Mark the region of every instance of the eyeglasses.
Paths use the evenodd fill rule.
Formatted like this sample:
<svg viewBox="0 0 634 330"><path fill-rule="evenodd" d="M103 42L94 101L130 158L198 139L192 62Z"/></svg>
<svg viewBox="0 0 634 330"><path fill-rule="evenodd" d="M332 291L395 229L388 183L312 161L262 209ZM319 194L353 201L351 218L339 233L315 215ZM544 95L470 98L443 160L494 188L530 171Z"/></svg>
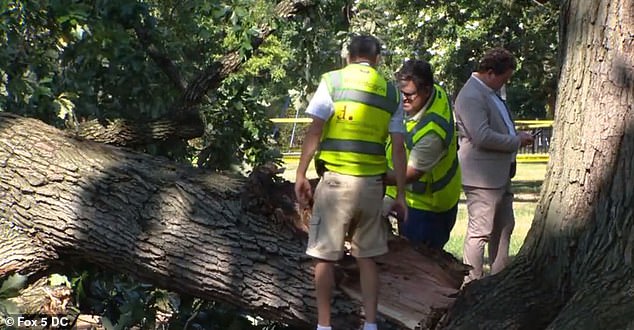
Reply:
<svg viewBox="0 0 634 330"><path fill-rule="evenodd" d="M409 93L407 93L403 91L401 91L405 99L409 100L410 101L414 101L418 95L418 93L417 91Z"/></svg>

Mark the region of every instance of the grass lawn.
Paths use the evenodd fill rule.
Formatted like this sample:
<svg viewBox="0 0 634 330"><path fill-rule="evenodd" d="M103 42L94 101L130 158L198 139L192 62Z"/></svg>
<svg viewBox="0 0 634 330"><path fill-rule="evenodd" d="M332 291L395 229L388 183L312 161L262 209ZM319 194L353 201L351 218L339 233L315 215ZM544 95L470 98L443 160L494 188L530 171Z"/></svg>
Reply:
<svg viewBox="0 0 634 330"><path fill-rule="evenodd" d="M516 222L513 234L511 240L510 254L515 255L521 246L532 223L533 217L540 191L541 185L545 175L547 164L543 163L519 163L516 176L513 180L513 187L516 199L514 202L514 207ZM467 218L466 207L463 196L459 205L457 220L445 249L459 259L462 259L462 253L463 243L467 227ZM288 161L285 165L286 169L282 176L294 183L295 172L297 165L297 160L293 159ZM307 175L310 178L316 178L317 176L311 163Z"/></svg>

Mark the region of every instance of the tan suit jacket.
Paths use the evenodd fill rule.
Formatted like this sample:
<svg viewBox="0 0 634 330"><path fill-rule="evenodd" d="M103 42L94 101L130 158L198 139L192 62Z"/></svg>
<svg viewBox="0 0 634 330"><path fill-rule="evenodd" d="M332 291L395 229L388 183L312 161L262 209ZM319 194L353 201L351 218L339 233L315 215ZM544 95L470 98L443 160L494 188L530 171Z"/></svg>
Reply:
<svg viewBox="0 0 634 330"><path fill-rule="evenodd" d="M459 137L459 146L458 155L462 171L462 185L467 186L485 188L501 188L509 183L511 164L515 161L514 157L520 146L520 138L510 133L501 115L493 98L493 92L472 76L465 84L458 94L455 104L455 114Z"/></svg>

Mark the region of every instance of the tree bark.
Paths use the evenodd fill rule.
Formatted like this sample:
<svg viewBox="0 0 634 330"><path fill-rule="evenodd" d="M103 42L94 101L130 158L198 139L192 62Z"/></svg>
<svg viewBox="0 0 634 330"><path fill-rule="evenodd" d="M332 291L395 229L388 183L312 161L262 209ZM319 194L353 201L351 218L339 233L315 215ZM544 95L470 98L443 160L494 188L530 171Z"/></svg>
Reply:
<svg viewBox="0 0 634 330"><path fill-rule="evenodd" d="M561 68L554 128L555 133L550 153L550 161L532 227L516 260L503 273L470 284L460 296L443 324L447 329L621 329L634 327L634 274L632 267L634 243L634 187L631 183L634 170L634 61L634 0L605 0L599 1L567 0L562 8L561 53Z"/></svg>
<svg viewBox="0 0 634 330"><path fill-rule="evenodd" d="M178 292L241 306L259 315L299 326L313 325L316 315L312 278L311 261L304 253L306 237L305 223L296 210L292 183L275 181L272 176L260 171L247 178L226 174L212 173L106 145L69 138L59 131L36 120L0 113L0 277L17 272L24 274L44 271L51 266L67 265L86 261L113 271L130 274L143 281ZM378 260L390 292L403 293L401 297L382 299L382 314L391 328L412 327L414 322L428 317L433 310L446 310L460 284L465 269L456 261L447 255L412 254L412 248L397 239L392 254ZM353 329L360 320L359 304L337 288L333 298L333 320L340 329ZM337 269L341 287L354 296L357 278L354 270L343 264ZM402 312L408 319L399 319L394 312L398 300L416 301L421 296L417 304L424 310L416 311L404 305ZM403 263L399 269L389 269L395 259Z"/></svg>
<svg viewBox="0 0 634 330"><path fill-rule="evenodd" d="M190 114L188 118L183 117L177 118L161 119L145 123L141 122L135 122L123 119L107 120L103 122L96 119L83 122L76 128L69 130L78 138L112 145L128 147L140 146L172 139L188 140L193 138L202 136L204 133L204 127L201 118L198 114Z"/></svg>

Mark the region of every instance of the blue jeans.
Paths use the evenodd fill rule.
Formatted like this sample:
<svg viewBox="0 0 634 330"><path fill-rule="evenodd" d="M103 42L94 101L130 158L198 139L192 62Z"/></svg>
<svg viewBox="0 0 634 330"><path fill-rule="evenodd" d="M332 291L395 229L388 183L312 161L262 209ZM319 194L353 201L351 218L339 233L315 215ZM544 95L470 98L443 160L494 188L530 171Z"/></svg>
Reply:
<svg viewBox="0 0 634 330"><path fill-rule="evenodd" d="M458 206L457 204L446 212L435 212L416 209L408 207L408 220L400 225L400 234L416 245L420 244L424 244L429 247L438 249L442 249L449 239L450 233L455 224Z"/></svg>

